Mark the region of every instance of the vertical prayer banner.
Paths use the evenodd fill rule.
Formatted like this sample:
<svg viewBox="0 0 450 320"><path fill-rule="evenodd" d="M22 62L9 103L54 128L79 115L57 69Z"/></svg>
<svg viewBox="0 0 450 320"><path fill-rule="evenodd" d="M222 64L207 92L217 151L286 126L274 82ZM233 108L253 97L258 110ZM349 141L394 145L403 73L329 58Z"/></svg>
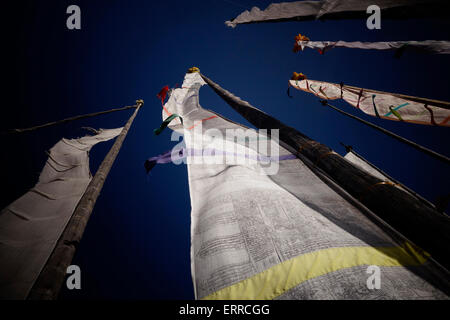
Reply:
<svg viewBox="0 0 450 320"><path fill-rule="evenodd" d="M204 78L198 72L185 75L182 88L174 89L164 109L182 116L184 123L170 123L168 127L184 135L191 202L191 252L192 274L196 299L444 299L448 296L431 278L444 276L429 260L428 255L406 241L397 238L374 223L361 210L340 188L330 182L326 183L311 163L297 158L269 128L265 134L244 127L199 106L199 88L205 84ZM205 159L215 154L207 151L212 149L233 154L245 154L257 161L240 163L226 160L209 162ZM382 277L381 290L367 289L367 268L371 265L379 266ZM245 132L246 139L225 139L227 130ZM268 149L250 144L251 130L256 138L267 140ZM227 92L227 102L234 103ZM163 120L168 116L163 110Z"/></svg>
<svg viewBox="0 0 450 320"><path fill-rule="evenodd" d="M2 210L0 214L0 299L25 299L45 264L92 178L89 168L89 152L97 143L113 139L121 133L122 128L100 130L96 135L73 139L62 139L49 151L48 159L35 186L21 197Z"/></svg>

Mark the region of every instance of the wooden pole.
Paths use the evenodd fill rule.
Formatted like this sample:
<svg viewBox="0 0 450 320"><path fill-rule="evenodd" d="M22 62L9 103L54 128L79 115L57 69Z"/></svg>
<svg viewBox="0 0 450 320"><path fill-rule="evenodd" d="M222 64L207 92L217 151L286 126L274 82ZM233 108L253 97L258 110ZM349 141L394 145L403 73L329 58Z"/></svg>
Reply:
<svg viewBox="0 0 450 320"><path fill-rule="evenodd" d="M27 128L17 129L11 129L5 132L2 132L2 134L6 134L23 133L32 131L48 127L65 123L81 119L93 117L114 112L126 110L139 107L137 106L139 105L135 105L131 106L126 106L121 108L117 108L104 111L81 115L76 116L56 121L51 122L44 124L31 127Z"/></svg>
<svg viewBox="0 0 450 320"><path fill-rule="evenodd" d="M143 100L137 100L136 109L127 122L125 126L101 164L75 209L73 214L42 271L38 277L28 296L28 300L52 300L56 299L63 283L66 275L67 268L71 263L77 247L81 240L83 233L107 176L118 154L130 128L140 108L143 104Z"/></svg>
<svg viewBox="0 0 450 320"><path fill-rule="evenodd" d="M262 129L279 129L279 135L280 141L287 145L293 153L299 157L307 159L324 172L347 192L384 221L407 238L430 254L440 264L448 270L450 266L450 219L424 203L412 195L394 185L383 181L358 168L325 145L315 141L291 127L287 126L278 120L256 108L225 90L202 74L203 78L210 87L235 110L256 127Z"/></svg>
<svg viewBox="0 0 450 320"><path fill-rule="evenodd" d="M405 185L389 175L385 172L370 162L354 150L352 146L348 146L340 142L341 145L345 148L348 153L350 152L368 165L374 169L379 172L387 178L407 191L426 204L432 208L437 210L437 209L435 205L427 200ZM438 210L440 213L441 211Z"/></svg>
<svg viewBox="0 0 450 320"><path fill-rule="evenodd" d="M393 138L414 148L447 164L450 164L450 158L447 157L434 151L429 149L409 140L381 127L371 123L358 117L344 111L330 104L325 100L320 100L321 104L329 107L343 114L364 124L385 134Z"/></svg>

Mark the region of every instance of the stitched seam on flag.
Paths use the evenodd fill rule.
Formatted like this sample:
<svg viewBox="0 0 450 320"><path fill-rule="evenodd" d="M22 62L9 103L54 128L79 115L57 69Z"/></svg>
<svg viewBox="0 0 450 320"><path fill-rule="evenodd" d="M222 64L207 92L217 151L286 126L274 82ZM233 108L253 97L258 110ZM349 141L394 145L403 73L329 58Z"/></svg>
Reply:
<svg viewBox="0 0 450 320"><path fill-rule="evenodd" d="M420 252L407 242L403 246L389 247L349 247L331 248L308 253L285 261L251 277L235 284L217 291L201 299L204 300L260 300L273 299L291 289L308 280L343 269L365 265L373 265L390 267L411 266L416 266L421 265L427 261L428 254L424 252Z"/></svg>
<svg viewBox="0 0 450 320"><path fill-rule="evenodd" d="M379 117L380 117L380 116L377 109L375 102L375 98L376 96L374 93L372 96L373 108L376 116Z"/></svg>
<svg viewBox="0 0 450 320"><path fill-rule="evenodd" d="M419 124L424 124L428 125L431 123L428 121L426 121L418 119L412 119L408 116L407 122ZM297 84L298 85L291 85L295 88L306 92L311 93L317 96L317 92L312 91L307 88L303 88L301 87ZM441 122L439 123L435 122L437 126L446 126L446 125L450 120L450 115ZM393 112L389 112L385 115L380 115L379 117L384 119L393 120L397 120L397 118L393 118L389 116ZM355 106L357 102L358 101L347 97L343 99L348 102L350 104L354 106ZM360 102L364 101L367 97L362 97L364 98L361 98ZM309 86L307 80L304 80L308 88ZM353 93L350 89L345 89ZM398 107L393 110L397 110L400 106L398 106ZM335 98L334 97L329 99L331 100ZM340 97L335 97L338 98Z"/></svg>
<svg viewBox="0 0 450 320"><path fill-rule="evenodd" d="M448 116L448 117L444 119L441 123L438 123L438 125L444 125L448 122L450 121L450 116Z"/></svg>
<svg viewBox="0 0 450 320"><path fill-rule="evenodd" d="M320 97L320 95L316 92L312 86L317 86L314 84L308 84L307 80L305 80L306 85L307 83L307 88L302 88L296 83L297 86L294 86L294 88L310 93L314 94L316 96ZM325 98L329 100L334 100L339 99L341 98L340 94L339 96L329 97L327 96L321 87L320 86L320 91Z"/></svg>
<svg viewBox="0 0 450 320"><path fill-rule="evenodd" d="M313 84L310 84L309 87L312 91L312 93L314 93L317 97L318 95L318 94L314 88L313 89Z"/></svg>
<svg viewBox="0 0 450 320"><path fill-rule="evenodd" d="M165 106L166 105L163 105L163 109L166 113L168 116L168 117L172 115L172 113L167 110Z"/></svg>
<svg viewBox="0 0 450 320"><path fill-rule="evenodd" d="M394 108L393 110L396 111L401 108L405 106L409 105L409 103L405 103L403 104L402 104ZM383 116L388 116L392 114L393 112L391 111L387 113Z"/></svg>
<svg viewBox="0 0 450 320"><path fill-rule="evenodd" d="M329 100L329 98L324 91L321 85L319 88L319 90L323 95L325 98Z"/></svg>

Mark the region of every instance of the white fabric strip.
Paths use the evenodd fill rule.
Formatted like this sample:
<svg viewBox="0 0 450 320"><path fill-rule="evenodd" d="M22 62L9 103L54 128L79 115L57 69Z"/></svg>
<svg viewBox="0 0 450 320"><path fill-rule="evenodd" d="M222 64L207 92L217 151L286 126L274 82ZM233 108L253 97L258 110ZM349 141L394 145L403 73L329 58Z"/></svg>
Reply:
<svg viewBox="0 0 450 320"><path fill-rule="evenodd" d="M299 159L293 159L265 164L261 163L195 162L200 158L187 156L187 164L191 205L191 267L196 298L201 299L295 257L325 249L345 247L387 247L398 246L397 242L365 216L361 211L333 190ZM402 299L423 298L432 299L447 298L445 294L422 278L422 274L442 277L439 272L424 264L413 270L403 267L380 267L382 274L387 277L382 291L370 291L366 285L367 275L364 267L360 266L327 274L323 279L314 278L284 292L277 293L280 299L360 299L391 298ZM183 117L183 126L180 122L169 127L184 135L185 147L197 150L213 148L223 150L223 134L228 129L248 129L200 107L198 97L199 89L205 83L198 73L186 74L182 88L174 90L165 106L168 112L178 114ZM225 146L234 150L241 150L266 156L274 154L267 150L278 150L278 156L293 155L289 151L280 146L274 134L266 151L242 139ZM246 134L254 133L256 137L262 136L267 143L267 136L250 128ZM414 274L417 270L421 271L421 277ZM196 123L203 123L195 127L191 127ZM163 110L163 119L167 112Z"/></svg>
<svg viewBox="0 0 450 320"><path fill-rule="evenodd" d="M298 21L332 17L334 15L340 15L342 18L346 14L352 14L360 12L362 15L366 15L367 7L371 5L378 5L381 10L396 8L405 8L417 5L429 4L433 2L438 2L440 1L420 0L323 0L321 1L297 1L291 2L273 3L264 10L261 10L257 7L253 7L250 11L246 10L240 14L234 19L230 21L226 21L225 24L234 28L237 24L257 22L267 22L279 20L294 20Z"/></svg>
<svg viewBox="0 0 450 320"><path fill-rule="evenodd" d="M290 80L289 84L296 89L311 93L324 100L331 100L342 99L351 105L372 116L378 117L391 120L410 122L420 124L443 126L450 126L450 109L447 109L435 106L431 103L422 103L415 101L406 99L387 92L377 92L367 89L358 90L344 86L342 87L338 84L321 81L307 79L302 81Z"/></svg>
<svg viewBox="0 0 450 320"><path fill-rule="evenodd" d="M426 41L401 41L379 42L365 42L355 41L351 42L345 41L298 41L297 44L303 48L305 47L319 50L323 53L327 52L331 49L341 47L355 49L378 50L396 50L400 49L420 51L437 54L450 54L450 41L424 40Z"/></svg>
<svg viewBox="0 0 450 320"><path fill-rule="evenodd" d="M49 151L49 156L37 183L32 189L0 212L0 299L25 299L54 248L55 245L83 194L91 179L89 167L89 150L98 143L112 139L121 134L122 128L101 130L98 134L75 139L62 139Z"/></svg>

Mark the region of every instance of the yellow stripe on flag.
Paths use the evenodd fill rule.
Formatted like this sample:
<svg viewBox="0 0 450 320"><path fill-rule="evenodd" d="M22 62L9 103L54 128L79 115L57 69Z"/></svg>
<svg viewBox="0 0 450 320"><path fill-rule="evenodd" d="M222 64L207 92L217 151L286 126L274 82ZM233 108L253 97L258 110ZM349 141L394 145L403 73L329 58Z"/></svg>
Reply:
<svg viewBox="0 0 450 320"><path fill-rule="evenodd" d="M342 269L365 265L372 265L392 267L399 266L415 266L423 264L429 255L408 243L406 243L402 246L390 247L347 247L331 248L308 253L285 261L251 277L235 284L217 291L203 298L205 300L263 300L272 299L284 293L305 281Z"/></svg>

